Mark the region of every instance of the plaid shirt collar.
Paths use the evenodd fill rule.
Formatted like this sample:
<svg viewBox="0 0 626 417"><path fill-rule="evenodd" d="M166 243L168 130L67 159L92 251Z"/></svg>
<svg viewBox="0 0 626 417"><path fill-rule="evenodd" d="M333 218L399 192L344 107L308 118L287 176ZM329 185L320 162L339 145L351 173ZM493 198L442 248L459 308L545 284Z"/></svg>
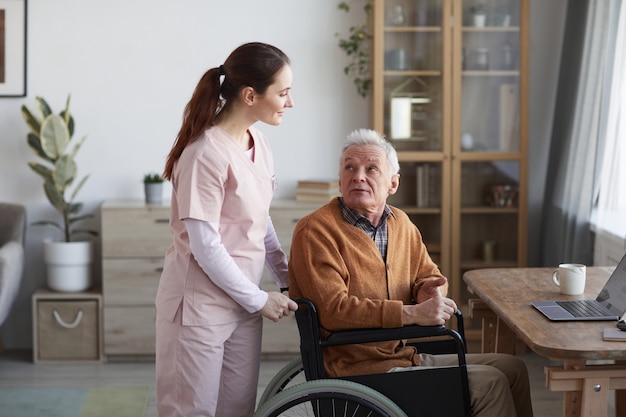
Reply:
<svg viewBox="0 0 626 417"><path fill-rule="evenodd" d="M387 218L390 216L395 217L395 216L387 204L385 206L378 225L375 227L368 219L346 205L342 197L339 200L342 217L346 222L362 230L370 236L374 241L384 260L386 257L388 240L387 225Z"/></svg>

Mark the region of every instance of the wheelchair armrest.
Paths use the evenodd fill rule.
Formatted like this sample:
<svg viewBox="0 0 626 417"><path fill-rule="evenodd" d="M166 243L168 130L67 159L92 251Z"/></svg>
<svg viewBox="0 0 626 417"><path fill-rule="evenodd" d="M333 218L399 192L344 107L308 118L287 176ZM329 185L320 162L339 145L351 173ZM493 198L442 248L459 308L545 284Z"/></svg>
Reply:
<svg viewBox="0 0 626 417"><path fill-rule="evenodd" d="M357 329L334 332L326 339L324 344L328 346L384 341L391 340L412 339L430 337L444 336L449 335L448 329L443 326L428 326L409 325L399 328L379 328Z"/></svg>
<svg viewBox="0 0 626 417"><path fill-rule="evenodd" d="M296 311L296 317L299 318L299 327L301 332L308 327L303 326L303 322L308 323L312 340L318 340L321 347L394 340L413 339L447 336L452 339L456 344L458 353L465 352L465 345L462 316L461 312L458 309L455 314L460 332L449 329L444 326L429 326L409 325L397 328L370 328L346 330L332 333L327 339L321 340L319 333L319 327L317 316L317 309L311 300L304 298L293 298L297 303L306 308ZM303 320L304 316L308 319Z"/></svg>

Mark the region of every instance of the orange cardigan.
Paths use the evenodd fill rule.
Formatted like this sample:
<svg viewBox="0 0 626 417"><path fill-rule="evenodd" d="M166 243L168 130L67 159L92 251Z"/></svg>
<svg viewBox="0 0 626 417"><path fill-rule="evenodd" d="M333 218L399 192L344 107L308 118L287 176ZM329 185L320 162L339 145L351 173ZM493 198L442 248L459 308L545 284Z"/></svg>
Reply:
<svg viewBox="0 0 626 417"><path fill-rule="evenodd" d="M294 231L289 262L290 296L310 298L317 306L323 338L334 331L358 328L390 328L402 326L402 305L415 303L418 289L424 281L442 276L437 266L431 259L423 242L419 231L406 214L394 207L390 207L394 215L387 218L389 240L386 264L373 240L362 230L348 223L342 218L338 199L334 199L326 205L300 220ZM404 345L404 341L391 341L326 348L324 354L326 373L331 377L385 372L394 367L419 365L419 358L414 349ZM447 286L442 289L442 294L446 294Z"/></svg>

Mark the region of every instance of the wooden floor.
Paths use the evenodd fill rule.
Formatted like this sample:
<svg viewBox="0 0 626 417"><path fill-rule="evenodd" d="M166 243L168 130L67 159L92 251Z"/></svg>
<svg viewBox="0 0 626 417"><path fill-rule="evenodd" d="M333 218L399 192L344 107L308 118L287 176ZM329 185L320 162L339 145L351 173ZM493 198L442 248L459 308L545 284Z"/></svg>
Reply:
<svg viewBox="0 0 626 417"><path fill-rule="evenodd" d="M90 364L33 364L30 352L20 352L10 351L0 354L0 387L94 387L106 385L147 385L154 388L155 380L154 364L145 362ZM527 364L530 373L533 405L535 417L557 417L562 415L562 394L557 392L550 392L545 388L543 367L550 364L548 360L531 353L526 353L521 356ZM270 359L262 361L259 387L259 397L269 380L287 363L288 358L281 359ZM157 417L154 392L153 388L144 417ZM609 416L614 416L613 398L609 405ZM11 411L3 409L1 415L12 416Z"/></svg>

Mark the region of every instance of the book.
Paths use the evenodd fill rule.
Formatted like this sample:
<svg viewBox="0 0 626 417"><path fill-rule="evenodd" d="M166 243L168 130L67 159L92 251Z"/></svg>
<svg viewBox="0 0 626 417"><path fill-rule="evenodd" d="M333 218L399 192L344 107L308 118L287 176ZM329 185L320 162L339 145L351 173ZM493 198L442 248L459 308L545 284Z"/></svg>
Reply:
<svg viewBox="0 0 626 417"><path fill-rule="evenodd" d="M298 181L296 191L296 201L315 201L326 202L335 197L340 195L339 189L338 180L334 179L311 179L307 180L302 180Z"/></svg>
<svg viewBox="0 0 626 417"><path fill-rule="evenodd" d="M296 201L310 201L327 202L331 200L333 198L340 195L339 193L335 194L310 194L301 192L297 192L296 195Z"/></svg>
<svg viewBox="0 0 626 417"><path fill-rule="evenodd" d="M416 205L420 208L426 208L439 207L441 204L441 171L436 164L428 163L421 163L417 165L416 172L416 194L417 198Z"/></svg>
<svg viewBox="0 0 626 417"><path fill-rule="evenodd" d="M297 185L300 189L300 187L327 188L338 187L338 179L311 179L307 180L299 180Z"/></svg>
<svg viewBox="0 0 626 417"><path fill-rule="evenodd" d="M615 327L610 327L612 328L605 328L603 334L603 340L608 341L626 341L626 331L623 331Z"/></svg>
<svg viewBox="0 0 626 417"><path fill-rule="evenodd" d="M517 137L519 128L518 110L517 106L518 98L517 86L514 84L502 84L500 87L500 124L499 128L500 140L500 147L499 151L508 152L516 151L519 145Z"/></svg>
<svg viewBox="0 0 626 417"><path fill-rule="evenodd" d="M309 194L326 195L330 195L339 194L339 188L337 187L322 188L308 187L297 187L296 192L298 193Z"/></svg>

